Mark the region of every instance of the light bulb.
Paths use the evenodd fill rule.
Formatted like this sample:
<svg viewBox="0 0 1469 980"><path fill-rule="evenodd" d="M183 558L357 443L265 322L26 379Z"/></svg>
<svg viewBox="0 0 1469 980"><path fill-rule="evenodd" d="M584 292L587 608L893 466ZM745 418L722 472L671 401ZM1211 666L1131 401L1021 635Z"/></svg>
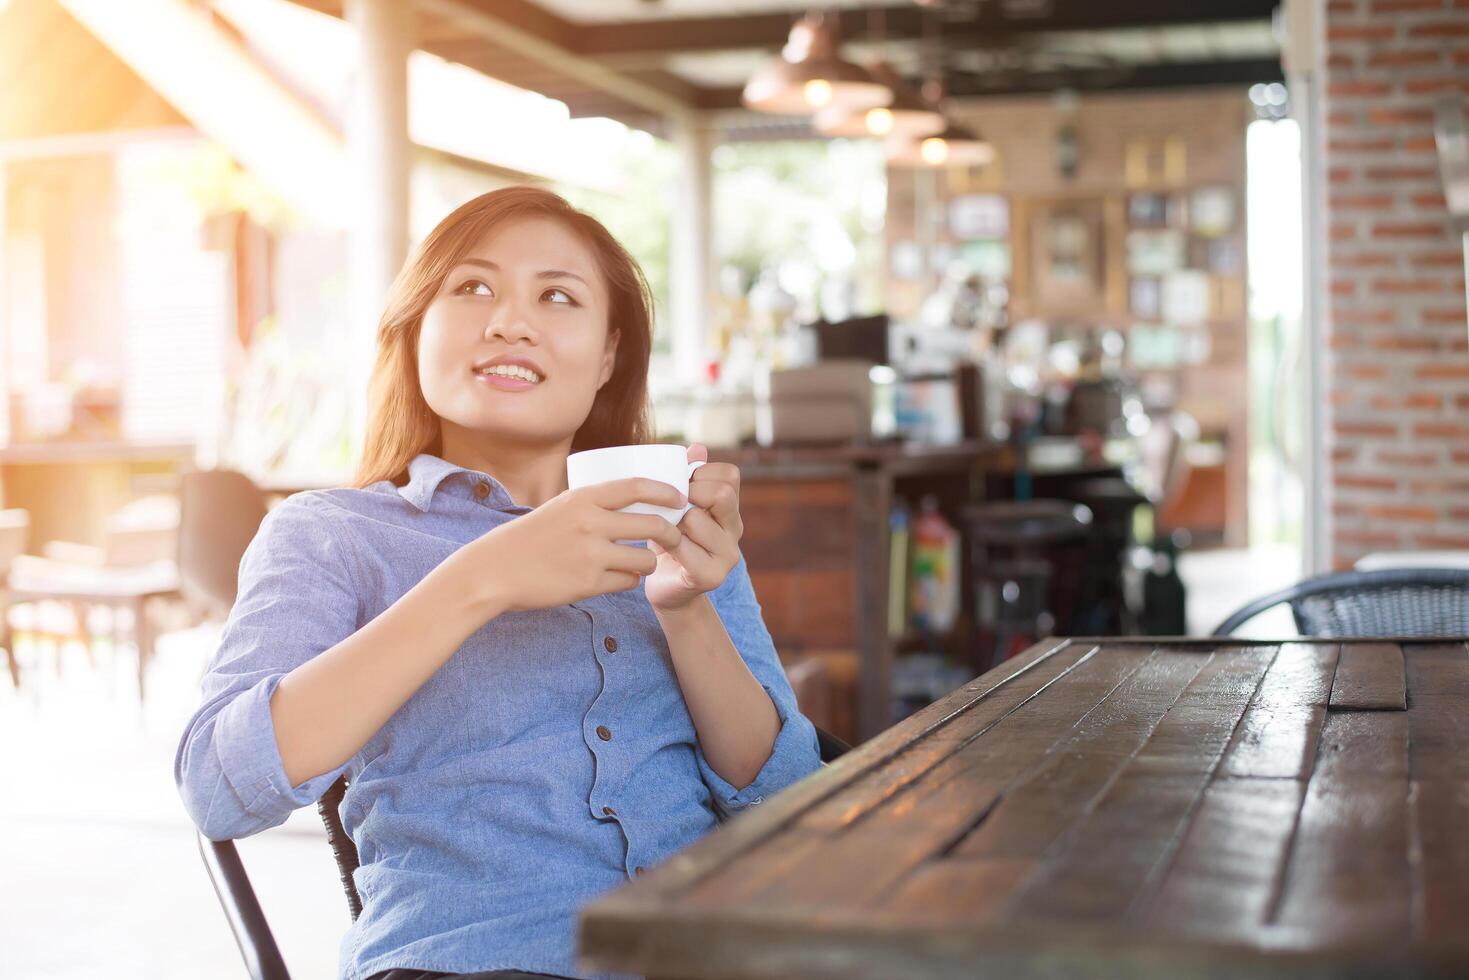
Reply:
<svg viewBox="0 0 1469 980"><path fill-rule="evenodd" d="M925 162L931 165L941 165L948 157L948 147L945 140L935 137L930 137L922 141L920 145L920 155Z"/></svg>
<svg viewBox="0 0 1469 980"><path fill-rule="evenodd" d="M813 79L804 83L803 94L808 104L814 107L824 106L830 102L832 97L832 86L830 82L824 79Z"/></svg>
<svg viewBox="0 0 1469 980"><path fill-rule="evenodd" d="M882 107L869 109L865 115L865 121L868 132L876 136L882 136L887 134L892 130L894 122L893 115L889 109Z"/></svg>

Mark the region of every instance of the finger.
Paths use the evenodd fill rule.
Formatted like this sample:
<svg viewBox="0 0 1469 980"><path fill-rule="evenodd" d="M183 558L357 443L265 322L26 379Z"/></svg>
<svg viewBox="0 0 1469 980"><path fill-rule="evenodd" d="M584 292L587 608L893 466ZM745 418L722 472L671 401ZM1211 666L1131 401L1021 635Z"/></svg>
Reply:
<svg viewBox="0 0 1469 980"><path fill-rule="evenodd" d="M690 486L689 499L692 504L708 512L714 520L738 539L742 532L742 521L740 517L738 503L738 493L730 483L719 482Z"/></svg>
<svg viewBox="0 0 1469 980"><path fill-rule="evenodd" d="M599 579L597 586L601 593L605 593L634 590L642 579L640 575L633 573L617 571L607 571Z"/></svg>
<svg viewBox="0 0 1469 980"><path fill-rule="evenodd" d="M690 479L691 488L695 483L712 482L722 482L731 484L738 491L740 484L740 470L735 464L719 462L705 464L694 471Z"/></svg>
<svg viewBox="0 0 1469 980"><path fill-rule="evenodd" d="M688 462L707 462L709 456L707 446L697 443L693 443L688 447L687 454Z"/></svg>
<svg viewBox="0 0 1469 980"><path fill-rule="evenodd" d="M657 568L657 557L649 549L628 545L611 545L603 560L603 568L609 571L632 573L641 576L652 574Z"/></svg>
<svg viewBox="0 0 1469 980"><path fill-rule="evenodd" d="M681 507L685 501L678 489L669 484L645 478L629 478L599 484L584 488L589 499L599 506L609 510L616 511L635 503L644 502L660 506Z"/></svg>
<svg viewBox="0 0 1469 980"><path fill-rule="evenodd" d="M702 547L685 535L681 544L670 553L681 565L688 580L692 583L709 590L719 582L719 564L717 559L712 556Z"/></svg>
<svg viewBox="0 0 1469 980"><path fill-rule="evenodd" d="M632 514L616 512L609 516L607 523L608 540L645 540L658 543L664 550L672 550L681 540L682 532L665 518L655 515Z"/></svg>
<svg viewBox="0 0 1469 980"><path fill-rule="evenodd" d="M706 560L716 560L736 549L730 535L706 512L698 508L690 509L680 525L685 545L692 543L702 553ZM679 556L679 551L675 548L674 553Z"/></svg>

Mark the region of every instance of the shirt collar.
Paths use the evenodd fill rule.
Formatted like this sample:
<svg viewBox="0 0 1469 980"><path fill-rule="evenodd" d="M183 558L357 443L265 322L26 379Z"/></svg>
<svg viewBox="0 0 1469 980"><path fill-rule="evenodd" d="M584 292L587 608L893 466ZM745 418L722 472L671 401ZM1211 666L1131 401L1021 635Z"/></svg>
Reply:
<svg viewBox="0 0 1469 980"><path fill-rule="evenodd" d="M457 474L465 474L472 478L469 482L486 482L492 491L485 502L500 509L516 509L508 493L498 481L486 474L460 467L434 455L421 453L410 462L408 469L409 481L398 489L399 494L422 512L428 512L434 497L440 486L446 479Z"/></svg>

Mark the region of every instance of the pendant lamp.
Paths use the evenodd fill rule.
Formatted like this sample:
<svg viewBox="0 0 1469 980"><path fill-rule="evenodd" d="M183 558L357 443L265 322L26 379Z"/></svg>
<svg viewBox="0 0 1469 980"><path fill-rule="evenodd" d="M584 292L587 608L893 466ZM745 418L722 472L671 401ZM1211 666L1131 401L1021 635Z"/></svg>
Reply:
<svg viewBox="0 0 1469 980"><path fill-rule="evenodd" d="M781 55L760 68L748 81L743 92L743 104L752 110L781 114L809 114L834 105L853 112L888 105L895 94L863 68L840 57L839 21L833 13L809 12L794 25Z"/></svg>
<svg viewBox="0 0 1469 980"><path fill-rule="evenodd" d="M891 165L902 167L980 166L991 162L995 155L993 145L965 127L950 123L943 131L920 139L894 139L889 141L887 158Z"/></svg>
<svg viewBox="0 0 1469 980"><path fill-rule="evenodd" d="M870 66L870 74L895 94L891 104L853 111L839 106L831 106L818 112L813 121L814 128L825 136L860 138L912 137L917 138L941 132L947 124L943 114L911 88L887 62L880 61Z"/></svg>

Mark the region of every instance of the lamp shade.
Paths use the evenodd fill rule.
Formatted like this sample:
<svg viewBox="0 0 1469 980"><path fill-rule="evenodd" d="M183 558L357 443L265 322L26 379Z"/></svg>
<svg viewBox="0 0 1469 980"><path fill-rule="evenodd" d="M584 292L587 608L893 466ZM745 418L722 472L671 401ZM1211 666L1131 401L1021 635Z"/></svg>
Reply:
<svg viewBox="0 0 1469 980"><path fill-rule="evenodd" d="M809 114L834 106L854 111L887 105L894 99L894 93L860 66L841 58L838 25L834 15L814 12L805 15L793 27L781 55L762 66L747 82L742 95L743 104L752 110L782 114Z"/></svg>
<svg viewBox="0 0 1469 980"><path fill-rule="evenodd" d="M895 96L890 104L861 110L852 110L839 106L830 106L816 113L813 123L818 132L828 136L863 138L911 137L916 138L941 132L947 124L943 114L909 87L887 62L877 62L868 69L873 78L886 85Z"/></svg>
<svg viewBox="0 0 1469 980"><path fill-rule="evenodd" d="M888 162L893 166L908 167L981 166L992 161L996 155L993 146L978 135L963 127L951 123L941 132L917 139L897 138L888 141Z"/></svg>

